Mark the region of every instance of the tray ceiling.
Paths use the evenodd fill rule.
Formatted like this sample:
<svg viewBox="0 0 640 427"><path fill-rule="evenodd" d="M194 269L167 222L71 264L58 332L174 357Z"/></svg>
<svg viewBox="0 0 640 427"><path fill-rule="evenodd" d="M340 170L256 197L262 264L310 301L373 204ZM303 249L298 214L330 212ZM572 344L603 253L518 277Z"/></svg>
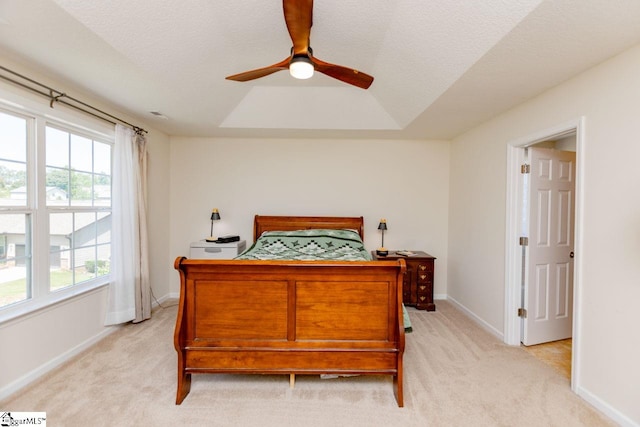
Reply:
<svg viewBox="0 0 640 427"><path fill-rule="evenodd" d="M449 139L640 42L640 3L636 0L489 0L481 2L439 0L391 2L384 0L351 1L315 0L311 39L314 55L326 61L356 68L376 77L369 90L355 88L318 73L308 81L293 80L285 71L245 83L225 80L225 76L279 62L288 55L291 45L280 1L138 0L83 1L79 0L32 0L0 2L0 54L14 61L24 63L106 101L135 118L170 135L197 136ZM161 112L167 119L156 118L151 111Z"/></svg>

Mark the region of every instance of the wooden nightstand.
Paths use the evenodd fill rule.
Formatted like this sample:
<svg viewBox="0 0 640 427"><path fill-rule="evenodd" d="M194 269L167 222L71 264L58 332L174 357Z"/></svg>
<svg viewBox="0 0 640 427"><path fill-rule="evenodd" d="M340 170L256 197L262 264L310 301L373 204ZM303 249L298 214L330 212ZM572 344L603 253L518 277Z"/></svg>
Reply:
<svg viewBox="0 0 640 427"><path fill-rule="evenodd" d="M407 270L403 284L403 303L408 306L413 306L418 309L430 311L435 311L435 306L433 298L433 291L434 263L436 258L423 251L411 251L416 255L410 256L397 255L395 251L389 251L389 255L385 256L378 256L374 250L371 253L374 260L393 260L401 258L406 260Z"/></svg>

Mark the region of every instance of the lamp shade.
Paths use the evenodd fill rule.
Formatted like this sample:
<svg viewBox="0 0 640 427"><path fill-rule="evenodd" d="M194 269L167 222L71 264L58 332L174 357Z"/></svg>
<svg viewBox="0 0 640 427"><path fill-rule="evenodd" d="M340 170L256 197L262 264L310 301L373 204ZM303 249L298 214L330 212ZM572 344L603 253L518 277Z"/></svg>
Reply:
<svg viewBox="0 0 640 427"><path fill-rule="evenodd" d="M217 208L214 208L212 211L210 220L211 218L212 222L214 220L220 220L221 218L221 217Z"/></svg>
<svg viewBox="0 0 640 427"><path fill-rule="evenodd" d="M387 226L386 219L381 219L378 228L380 230L387 230Z"/></svg>

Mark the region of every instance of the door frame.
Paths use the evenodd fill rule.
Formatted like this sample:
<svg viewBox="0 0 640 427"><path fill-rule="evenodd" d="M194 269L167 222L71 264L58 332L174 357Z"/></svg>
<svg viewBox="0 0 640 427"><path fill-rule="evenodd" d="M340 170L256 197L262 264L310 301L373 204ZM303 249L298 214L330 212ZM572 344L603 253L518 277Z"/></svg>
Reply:
<svg viewBox="0 0 640 427"><path fill-rule="evenodd" d="M522 249L519 244L522 201L522 176L520 172L520 165L524 159L524 148L543 141L575 133L576 139L576 186L574 240L575 247L574 270L572 348L571 389L575 391L579 388L581 321L581 286L583 226L583 203L585 135L585 117L579 118L509 141L507 147L506 231L505 236L505 285L504 342L509 345L521 345L521 320L517 314L521 301L522 267Z"/></svg>

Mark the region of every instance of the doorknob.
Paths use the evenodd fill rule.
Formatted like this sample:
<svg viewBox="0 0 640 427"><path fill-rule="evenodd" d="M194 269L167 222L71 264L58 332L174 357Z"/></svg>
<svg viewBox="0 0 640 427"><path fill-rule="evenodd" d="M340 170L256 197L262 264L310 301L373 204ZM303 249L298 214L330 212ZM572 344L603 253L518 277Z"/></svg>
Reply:
<svg viewBox="0 0 640 427"><path fill-rule="evenodd" d="M569 258L574 258L574 253L572 250L569 255L571 257Z"/></svg>

